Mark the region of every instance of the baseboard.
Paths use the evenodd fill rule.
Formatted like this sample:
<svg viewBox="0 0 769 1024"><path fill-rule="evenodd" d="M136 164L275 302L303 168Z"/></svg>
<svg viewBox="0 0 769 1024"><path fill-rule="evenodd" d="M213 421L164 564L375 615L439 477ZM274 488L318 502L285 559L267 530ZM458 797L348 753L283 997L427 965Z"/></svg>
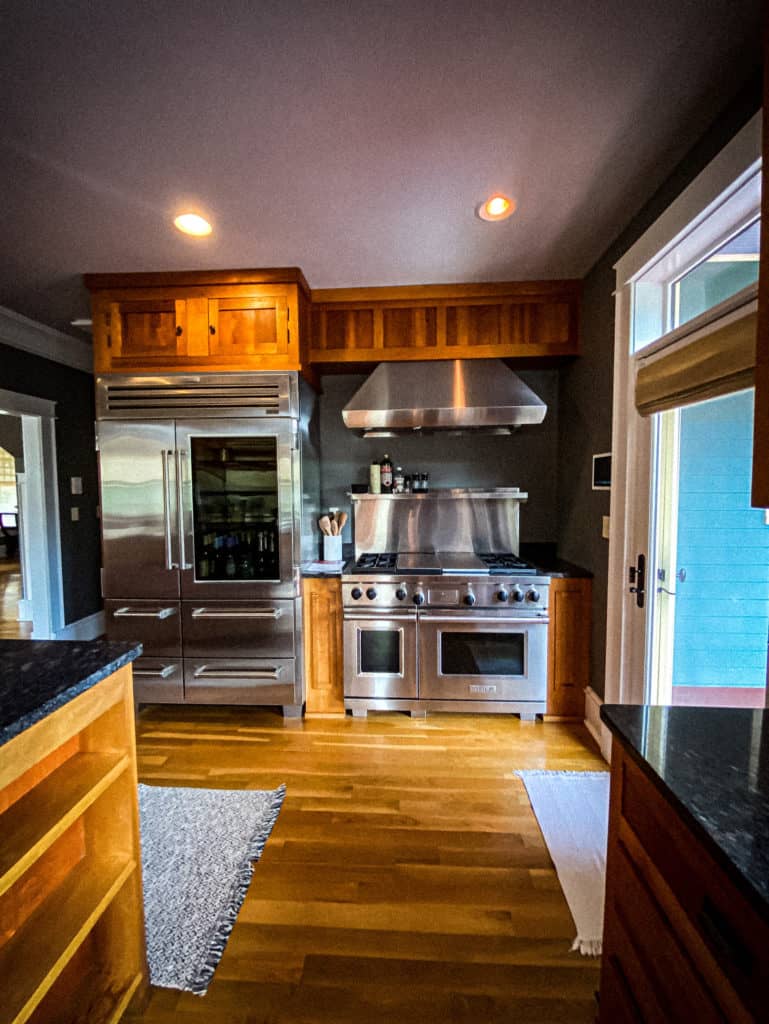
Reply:
<svg viewBox="0 0 769 1024"><path fill-rule="evenodd" d="M55 640L74 640L81 641L92 640L104 635L105 631L105 614L103 610L67 625L56 633Z"/></svg>
<svg viewBox="0 0 769 1024"><path fill-rule="evenodd" d="M32 601L29 599L20 599L17 603L17 621L24 622L30 622L33 620Z"/></svg>
<svg viewBox="0 0 769 1024"><path fill-rule="evenodd" d="M585 691L585 719L584 724L599 747L602 755L607 762L611 763L611 755L612 739L611 734L600 718L600 709L603 701L591 687L587 687Z"/></svg>

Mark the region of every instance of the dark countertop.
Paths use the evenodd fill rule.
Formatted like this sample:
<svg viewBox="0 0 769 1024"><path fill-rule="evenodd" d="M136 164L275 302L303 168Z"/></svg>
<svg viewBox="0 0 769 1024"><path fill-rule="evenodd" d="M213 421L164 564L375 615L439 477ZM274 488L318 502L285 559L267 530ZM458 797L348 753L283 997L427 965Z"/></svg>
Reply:
<svg viewBox="0 0 769 1024"><path fill-rule="evenodd" d="M142 648L140 644L102 641L74 642L70 641L2 640L0 644L0 745L5 743L140 655Z"/></svg>
<svg viewBox="0 0 769 1024"><path fill-rule="evenodd" d="M602 705L601 718L622 743L630 755L765 919L769 920L769 710L615 705Z"/></svg>

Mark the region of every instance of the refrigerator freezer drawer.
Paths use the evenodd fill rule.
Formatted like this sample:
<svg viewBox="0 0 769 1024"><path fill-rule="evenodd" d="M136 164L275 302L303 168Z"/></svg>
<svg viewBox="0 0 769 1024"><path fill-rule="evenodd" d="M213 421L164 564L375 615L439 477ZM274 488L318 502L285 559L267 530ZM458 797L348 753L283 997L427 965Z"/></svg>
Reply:
<svg viewBox="0 0 769 1024"><path fill-rule="evenodd" d="M294 600L275 600L258 602L182 602L182 608L185 658L254 658L293 659L295 654Z"/></svg>
<svg viewBox="0 0 769 1024"><path fill-rule="evenodd" d="M184 701L183 668L182 659L166 659L141 657L133 663L134 697L136 703L180 703Z"/></svg>
<svg viewBox="0 0 769 1024"><path fill-rule="evenodd" d="M181 657L181 622L179 602L169 601L119 600L110 599L105 602L106 626L108 639L118 641L140 641L143 645L143 653L147 656L163 658Z"/></svg>
<svg viewBox="0 0 769 1024"><path fill-rule="evenodd" d="M288 705L300 703L301 695L297 693L294 658L268 658L209 658L196 660L184 659L184 685L186 702L207 704L222 703L256 705Z"/></svg>

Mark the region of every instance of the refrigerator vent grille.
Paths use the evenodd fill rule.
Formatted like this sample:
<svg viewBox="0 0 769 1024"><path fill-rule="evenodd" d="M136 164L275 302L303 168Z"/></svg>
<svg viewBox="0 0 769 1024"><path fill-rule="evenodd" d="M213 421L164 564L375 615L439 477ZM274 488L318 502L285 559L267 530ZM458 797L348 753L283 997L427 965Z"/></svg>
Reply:
<svg viewBox="0 0 769 1024"><path fill-rule="evenodd" d="M278 375L272 379L257 379L247 380L234 378L172 380L168 379L101 380L98 392L99 416L103 418L114 416L140 417L149 414L166 417L176 417L184 414L196 416L281 416L291 415L290 389L287 376Z"/></svg>

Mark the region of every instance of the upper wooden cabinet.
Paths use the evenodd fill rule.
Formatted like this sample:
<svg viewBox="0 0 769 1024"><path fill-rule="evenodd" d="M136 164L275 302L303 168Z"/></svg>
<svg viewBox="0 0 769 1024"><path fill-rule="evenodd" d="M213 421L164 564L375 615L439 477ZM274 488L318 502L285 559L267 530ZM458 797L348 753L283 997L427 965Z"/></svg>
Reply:
<svg viewBox="0 0 769 1024"><path fill-rule="evenodd" d="M312 320L309 359L314 364L462 358L506 358L576 355L578 351L578 307L581 282L574 280L553 281L421 286L382 288L314 290L312 297Z"/></svg>
<svg viewBox="0 0 769 1024"><path fill-rule="evenodd" d="M309 292L303 276L297 268L279 268L275 270L87 275L84 280L92 295L95 370L96 374L150 371L263 370L301 370L306 364L301 347L306 342Z"/></svg>

